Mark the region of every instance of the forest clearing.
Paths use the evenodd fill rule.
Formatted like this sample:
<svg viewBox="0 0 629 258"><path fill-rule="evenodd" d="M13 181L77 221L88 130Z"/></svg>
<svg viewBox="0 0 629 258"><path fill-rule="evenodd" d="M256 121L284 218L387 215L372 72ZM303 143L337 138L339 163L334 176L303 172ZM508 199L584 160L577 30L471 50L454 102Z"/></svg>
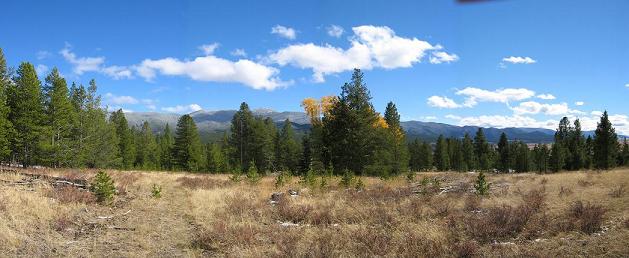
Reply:
<svg viewBox="0 0 629 258"><path fill-rule="evenodd" d="M627 170L567 172L543 175L527 173L517 174L488 174L489 192L483 197L473 189L479 173L439 172L425 172L383 180L378 178L360 177L345 179L336 177L280 178L272 175L253 180L246 177L238 181L226 175L108 170L117 191L110 203L97 202L94 195L78 182L93 182L96 171L19 169L0 173L0 256L57 256L172 257L177 256L200 257L204 256L269 257L390 257L561 256L599 256L620 257L629 254L629 175Z"/></svg>

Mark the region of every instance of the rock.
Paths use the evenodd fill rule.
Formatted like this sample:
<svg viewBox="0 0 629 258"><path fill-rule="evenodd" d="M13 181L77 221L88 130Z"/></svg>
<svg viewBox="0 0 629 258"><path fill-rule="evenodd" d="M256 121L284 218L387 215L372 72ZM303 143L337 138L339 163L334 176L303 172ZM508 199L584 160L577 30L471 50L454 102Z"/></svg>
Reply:
<svg viewBox="0 0 629 258"><path fill-rule="evenodd" d="M295 190L289 189L288 192L288 194L292 197L298 196L299 194L299 192Z"/></svg>

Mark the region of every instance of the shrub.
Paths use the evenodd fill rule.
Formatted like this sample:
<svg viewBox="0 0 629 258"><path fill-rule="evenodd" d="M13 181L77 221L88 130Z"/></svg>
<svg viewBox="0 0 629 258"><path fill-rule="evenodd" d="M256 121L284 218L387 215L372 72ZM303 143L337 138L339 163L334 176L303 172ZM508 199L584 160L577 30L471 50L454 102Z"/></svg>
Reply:
<svg viewBox="0 0 629 258"><path fill-rule="evenodd" d="M406 174L406 178L407 182L411 183L415 181L415 172L411 171L410 171Z"/></svg>
<svg viewBox="0 0 629 258"><path fill-rule="evenodd" d="M99 171L96 175L94 179L90 189L95 195L98 202L105 203L110 203L113 199L116 189L113 181L109 175L103 171Z"/></svg>
<svg viewBox="0 0 629 258"><path fill-rule="evenodd" d="M255 165L253 161L251 161L246 175L247 179L250 183L255 184L259 182L261 178Z"/></svg>
<svg viewBox="0 0 629 258"><path fill-rule="evenodd" d="M477 194L482 195L486 195L489 191L490 186L491 184L487 182L483 171L481 171L478 176L474 185L474 187L476 190Z"/></svg>
<svg viewBox="0 0 629 258"><path fill-rule="evenodd" d="M302 176L299 183L307 187L314 188L316 185L316 177L314 171L311 169L310 169Z"/></svg>
<svg viewBox="0 0 629 258"><path fill-rule="evenodd" d="M355 189L361 191L365 189L365 185L361 178L358 178L356 181Z"/></svg>
<svg viewBox="0 0 629 258"><path fill-rule="evenodd" d="M340 182L340 185L346 188L347 188L351 187L354 180L354 176L352 172L350 170L346 169L345 169Z"/></svg>
<svg viewBox="0 0 629 258"><path fill-rule="evenodd" d="M561 186L559 191L559 195L560 197L564 196L568 196L573 194L573 192L570 188L563 186Z"/></svg>
<svg viewBox="0 0 629 258"><path fill-rule="evenodd" d="M585 204L581 201L575 201L571 206L568 212L573 219L573 224L581 231L588 234L593 233L601 229L603 217L606 211L601 205L590 204L590 203Z"/></svg>
<svg viewBox="0 0 629 258"><path fill-rule="evenodd" d="M80 189L75 187L67 186L62 187L54 188L47 192L47 196L53 198L57 200L61 203L83 203L87 204L92 203L96 201L95 196L91 192ZM0 211L2 206L2 203L0 203Z"/></svg>
<svg viewBox="0 0 629 258"><path fill-rule="evenodd" d="M290 177L287 173L283 172L280 172L275 179L274 186L277 189L283 187L289 179Z"/></svg>
<svg viewBox="0 0 629 258"><path fill-rule="evenodd" d="M161 195L162 187L155 184L153 184L151 192L151 196L154 198L161 198Z"/></svg>

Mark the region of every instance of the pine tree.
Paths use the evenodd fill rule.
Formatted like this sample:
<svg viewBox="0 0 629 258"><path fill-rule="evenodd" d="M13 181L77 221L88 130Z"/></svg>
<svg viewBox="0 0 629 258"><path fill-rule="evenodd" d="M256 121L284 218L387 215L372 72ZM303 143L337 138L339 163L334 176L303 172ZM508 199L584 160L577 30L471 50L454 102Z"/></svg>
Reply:
<svg viewBox="0 0 629 258"><path fill-rule="evenodd" d="M514 168L516 172L520 172L521 173L530 171L531 163L530 151L528 147L525 143L521 142L517 142L515 143L516 147L515 164Z"/></svg>
<svg viewBox="0 0 629 258"><path fill-rule="evenodd" d="M190 115L184 115L179 118L177 125L174 145L173 148L173 155L174 167L186 171L198 171L203 168L203 150L197 128L195 123Z"/></svg>
<svg viewBox="0 0 629 258"><path fill-rule="evenodd" d="M594 142L594 162L595 168L608 170L616 166L616 158L618 147L618 141L617 136L613 127L608 117L607 111L605 111L601 117L600 122L599 122L595 131Z"/></svg>
<svg viewBox="0 0 629 258"><path fill-rule="evenodd" d="M467 170L472 170L472 171L477 169L476 160L477 160L475 155L474 154L474 146L473 141L469 134L465 132L464 138L462 144L462 149L463 161L466 165L467 166Z"/></svg>
<svg viewBox="0 0 629 258"><path fill-rule="evenodd" d="M172 153L173 155L174 138L171 132L169 124L166 124L163 132L158 139L159 139L159 144L158 142L159 147L160 157L159 157L161 169L166 170L173 170L173 158Z"/></svg>
<svg viewBox="0 0 629 258"><path fill-rule="evenodd" d="M567 168L570 170L578 170L582 168L584 164L585 154L584 146L585 144L585 140L583 136L579 119L574 120L574 126L568 134L568 138L567 149L570 154L569 155L567 163Z"/></svg>
<svg viewBox="0 0 629 258"><path fill-rule="evenodd" d="M489 170L490 167L491 151L489 144L486 139L484 134L482 128L478 128L477 132L474 139L474 150L478 163L478 168L481 170Z"/></svg>
<svg viewBox="0 0 629 258"><path fill-rule="evenodd" d="M563 169L565 162L565 153L562 147L561 148L561 144L556 142L552 146L550 153L549 164L550 169L554 172L557 172Z"/></svg>
<svg viewBox="0 0 629 258"><path fill-rule="evenodd" d="M247 166L253 158L251 154L253 150L253 146L249 146L253 143L253 129L254 117L246 102L241 103L239 111L234 114L231 123L231 134L229 138L229 145L233 150L231 159L233 165L242 169L241 172L246 170Z"/></svg>
<svg viewBox="0 0 629 258"><path fill-rule="evenodd" d="M83 115L82 129L83 137L79 140L83 142L80 145L80 155L82 160L81 164L91 168L117 168L123 166L121 153L119 146L120 140L117 133L117 125L107 121L107 111L101 107L101 101L100 96L96 94L97 90L96 81L91 79L87 91L82 86L75 92L82 97Z"/></svg>
<svg viewBox="0 0 629 258"><path fill-rule="evenodd" d="M157 144L156 139L148 122L146 120L143 124L136 141L136 167L143 169L149 170L153 169L157 169L159 164L159 149Z"/></svg>
<svg viewBox="0 0 629 258"><path fill-rule="evenodd" d="M497 163L497 169L502 172L509 172L510 168L510 149L508 140L506 135L503 131L503 133L501 133L499 141L497 147L498 155L499 155Z"/></svg>
<svg viewBox="0 0 629 258"><path fill-rule="evenodd" d="M363 80L363 74L359 69L355 69L350 83L345 83L342 89L341 95L338 97L338 101L334 102L329 112L323 116L323 131L325 146L329 152L331 163L336 173L341 174L343 170L348 169L358 174L362 174L366 166L373 165L376 139L375 128L379 119L378 115L370 102L371 98L370 94Z"/></svg>
<svg viewBox="0 0 629 258"><path fill-rule="evenodd" d="M71 142L73 130L76 126L77 118L76 112L72 105L66 81L60 75L57 68L53 68L50 74L46 77L44 89L45 95L45 108L46 116L45 121L48 126L47 135L45 142L46 150L46 155L48 156L47 163L53 167L66 166L68 161L73 158L71 150L72 146Z"/></svg>
<svg viewBox="0 0 629 258"><path fill-rule="evenodd" d="M299 163L300 147L295 138L291 122L287 118L284 123L283 127L279 135L279 139L278 140L280 152L280 158L279 158L281 166L286 168L292 172L297 172Z"/></svg>
<svg viewBox="0 0 629 258"><path fill-rule="evenodd" d="M299 163L299 171L302 175L303 174L309 170L310 170L310 166L313 160L313 157L311 144L310 135L304 135L301 142L302 148L302 154Z"/></svg>
<svg viewBox="0 0 629 258"><path fill-rule="evenodd" d="M433 155L432 148L429 143L425 142L423 142L421 146L421 152L420 156L421 158L422 170L426 171L430 171L433 170L433 163L434 165L433 159Z"/></svg>
<svg viewBox="0 0 629 258"><path fill-rule="evenodd" d="M134 139L133 134L130 128L129 128L127 120L122 109L120 109L117 111L112 113L110 117L110 121L116 126L116 132L119 139L119 148L121 155L124 169L129 169L133 168L136 158L136 153Z"/></svg>
<svg viewBox="0 0 629 258"><path fill-rule="evenodd" d="M387 125L386 131L389 135L387 140L387 144L389 147L389 153L391 157L390 164L390 169L393 174L398 174L407 170L408 170L408 162L409 158L408 149L406 143L406 137L404 131L401 126L400 119L400 115L395 104L393 102L389 102L385 110L384 119Z"/></svg>
<svg viewBox="0 0 629 258"><path fill-rule="evenodd" d="M594 160L593 162L594 156L594 143L593 139L589 134L585 142L584 152L585 152L584 164L584 168L589 169L593 167Z"/></svg>
<svg viewBox="0 0 629 258"><path fill-rule="evenodd" d="M434 162L436 167L438 171L446 171L451 168L450 167L450 163L448 151L448 145L446 139L442 136L444 135L440 135L438 139L435 147L434 156Z"/></svg>
<svg viewBox="0 0 629 258"><path fill-rule="evenodd" d="M225 156L220 144L216 143L212 143L207 145L207 160L206 164L207 166L207 170L211 173L226 173L230 172L229 169L229 163L227 157Z"/></svg>
<svg viewBox="0 0 629 258"><path fill-rule="evenodd" d="M545 173L548 171L549 167L548 165L549 161L549 151L546 145L544 144L537 144L534 149L534 160L535 166L537 171L541 173Z"/></svg>
<svg viewBox="0 0 629 258"><path fill-rule="evenodd" d="M37 76L34 66L27 62L23 62L18 68L16 77L12 80L15 82L9 89L9 96L8 101L10 109L9 118L15 130L15 135L12 140L12 148L18 159L25 168L37 161L38 155L41 149L41 142L44 130L44 118L43 96L41 87L41 83Z"/></svg>
<svg viewBox="0 0 629 258"><path fill-rule="evenodd" d="M629 142L628 144L627 139L625 136L622 147L621 155L619 155L621 161L620 164L624 166L625 166L629 165Z"/></svg>
<svg viewBox="0 0 629 258"><path fill-rule="evenodd" d="M7 160L9 157L11 152L10 143L10 139L12 138L13 128L12 124L9 119L9 112L10 112L7 100L8 91L11 86L12 81L11 81L9 72L3 52L0 47L0 162Z"/></svg>

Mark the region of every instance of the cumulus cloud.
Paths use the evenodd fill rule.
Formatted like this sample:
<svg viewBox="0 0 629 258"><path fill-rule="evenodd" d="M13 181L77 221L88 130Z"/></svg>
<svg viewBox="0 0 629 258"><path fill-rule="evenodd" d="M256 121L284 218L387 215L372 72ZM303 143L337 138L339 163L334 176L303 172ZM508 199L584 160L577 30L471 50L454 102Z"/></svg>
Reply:
<svg viewBox="0 0 629 258"><path fill-rule="evenodd" d="M330 26L326 28L327 34L333 37L339 38L344 33L344 29L340 26L336 25L330 25Z"/></svg>
<svg viewBox="0 0 629 258"><path fill-rule="evenodd" d="M537 61L529 57L511 56L510 57L506 57L501 60L504 62L506 62L514 64L532 64L537 62Z"/></svg>
<svg viewBox="0 0 629 258"><path fill-rule="evenodd" d="M538 98L546 100L553 100L557 98L554 95L550 94L541 94L536 96L538 97Z"/></svg>
<svg viewBox="0 0 629 258"><path fill-rule="evenodd" d="M436 96L431 96L430 98L429 96L427 103L429 106L441 108L458 108L462 106L454 101L446 97Z"/></svg>
<svg viewBox="0 0 629 258"><path fill-rule="evenodd" d="M162 108L162 110L167 112L174 113L189 113L197 111L202 110L201 106L197 104L190 104L188 105L179 105L171 107L166 107Z"/></svg>
<svg viewBox="0 0 629 258"><path fill-rule="evenodd" d="M574 103L576 104L574 105L579 106L583 106L585 103L582 101L578 101Z"/></svg>
<svg viewBox="0 0 629 258"><path fill-rule="evenodd" d="M247 54L245 50L243 49L236 49L229 53L233 56L242 57L247 57Z"/></svg>
<svg viewBox="0 0 629 258"><path fill-rule="evenodd" d="M465 125L484 127L506 128L511 127L539 128L554 129L559 121L551 120L539 121L531 117L518 115L509 116L497 115L482 115L480 116L459 117L455 116L451 117L451 119L458 120L457 124L462 126Z"/></svg>
<svg viewBox="0 0 629 258"><path fill-rule="evenodd" d="M287 27L280 25L276 25L271 29L271 33L274 34L276 34L287 39L294 40L296 37L296 32L293 28Z"/></svg>
<svg viewBox="0 0 629 258"><path fill-rule="evenodd" d="M192 60L181 60L170 57L156 60L150 59L146 59L139 65L136 68L138 74L147 80L152 80L158 72L164 75L177 76L186 76L194 80L201 81L226 82L234 82L241 83L256 89L261 89L272 90L276 88L288 84L281 81L277 76L279 72L276 68L267 66L245 59L241 59L236 62L210 55L196 58Z"/></svg>
<svg viewBox="0 0 629 258"><path fill-rule="evenodd" d="M103 66L105 59L104 57L79 57L74 53L70 49L71 45L68 44L59 52L64 58L67 62L73 65L73 72L78 75L81 75L86 72L98 72L106 75L114 79L132 78L132 72L130 68L123 66Z"/></svg>
<svg viewBox="0 0 629 258"><path fill-rule="evenodd" d="M281 66L290 65L300 68L313 70L313 77L316 82L323 82L326 75L348 71L354 68L371 69L375 67L379 68L390 69L411 67L415 63L420 62L427 52L442 49L416 38L406 38L397 36L393 30L385 26L376 26L366 25L351 28L354 34L350 39L351 46L347 49L338 48L328 44L318 45L312 43L294 44L278 50L269 56L268 60ZM452 55L437 54L437 59L444 63L448 58L452 59Z"/></svg>
<svg viewBox="0 0 629 258"><path fill-rule="evenodd" d="M532 101L525 102L519 103L519 105L512 108L513 111L517 114L536 114L541 113L549 115L564 115L570 113L571 111L566 103L552 104L544 104Z"/></svg>
<svg viewBox="0 0 629 258"><path fill-rule="evenodd" d="M625 87L629 88L629 83L628 83L624 85L626 86Z"/></svg>
<svg viewBox="0 0 629 258"><path fill-rule="evenodd" d="M471 107L475 106L479 102L491 102L508 103L511 101L518 101L530 98L535 96L535 92L531 90L523 88L512 88L498 89L493 91L472 87L467 87L463 89L456 92L457 95L461 95L466 97L465 103L463 105L467 107Z"/></svg>
<svg viewBox="0 0 629 258"><path fill-rule="evenodd" d="M199 46L199 49L206 55L212 55L217 48L219 47L219 43L212 43L210 44L206 44Z"/></svg>
<svg viewBox="0 0 629 258"><path fill-rule="evenodd" d="M441 51L435 51L437 52L432 52L432 55L429 60L432 64L448 63L457 61L460 58L455 54L449 54L445 52Z"/></svg>
<svg viewBox="0 0 629 258"><path fill-rule="evenodd" d="M131 96L118 96L111 93L107 93L103 96L105 97L105 102L108 104L122 105L127 104L138 104L139 102L137 99Z"/></svg>

